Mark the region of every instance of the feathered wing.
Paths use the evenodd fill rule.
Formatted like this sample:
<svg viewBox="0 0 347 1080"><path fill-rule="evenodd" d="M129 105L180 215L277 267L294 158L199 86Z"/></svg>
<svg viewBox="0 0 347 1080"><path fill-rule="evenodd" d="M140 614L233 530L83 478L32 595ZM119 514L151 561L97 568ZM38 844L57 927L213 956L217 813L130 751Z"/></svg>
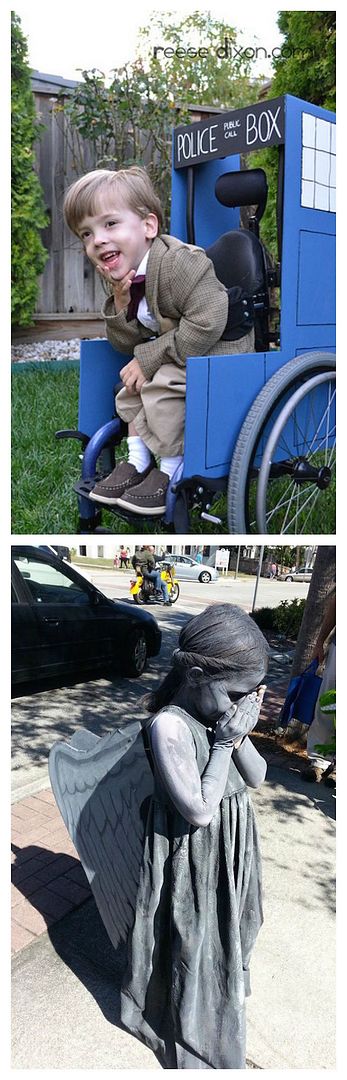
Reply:
<svg viewBox="0 0 347 1080"><path fill-rule="evenodd" d="M134 722L103 737L98 737L84 729L78 730L69 742L56 743L49 754L49 772L52 789L60 811L78 853L95 898L102 919L114 948L126 937L133 923L142 855L147 801L153 790L153 776L145 751L140 723Z"/></svg>

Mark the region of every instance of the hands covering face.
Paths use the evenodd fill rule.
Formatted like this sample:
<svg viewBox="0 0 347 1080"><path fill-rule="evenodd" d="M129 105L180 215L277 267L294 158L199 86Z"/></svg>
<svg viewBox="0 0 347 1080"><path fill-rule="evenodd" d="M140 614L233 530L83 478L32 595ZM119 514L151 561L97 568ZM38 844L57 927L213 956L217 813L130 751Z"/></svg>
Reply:
<svg viewBox="0 0 347 1080"><path fill-rule="evenodd" d="M232 702L223 681L213 681L208 684L202 681L197 683L194 694L196 711L207 725L215 728L215 745L233 746L253 730L257 724L266 686L262 685L255 691L250 694L245 695L236 702Z"/></svg>
<svg viewBox="0 0 347 1080"><path fill-rule="evenodd" d="M262 685L257 690L241 698L237 702L229 704L229 710L218 720L215 730L215 745L233 746L238 742L244 738L255 728L258 721L261 707L266 686Z"/></svg>

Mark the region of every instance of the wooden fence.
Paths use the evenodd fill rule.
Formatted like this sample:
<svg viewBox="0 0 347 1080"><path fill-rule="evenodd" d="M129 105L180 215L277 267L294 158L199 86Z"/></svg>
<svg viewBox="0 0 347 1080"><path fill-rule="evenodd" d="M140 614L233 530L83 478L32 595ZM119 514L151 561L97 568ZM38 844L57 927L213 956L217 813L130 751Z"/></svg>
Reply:
<svg viewBox="0 0 347 1080"><path fill-rule="evenodd" d="M81 172L76 165L74 152L63 112L55 112L53 106L59 94L67 95L78 83L33 71L32 85L38 116L44 126L41 137L36 146L36 165L43 191L45 203L49 216L49 224L42 233L43 242L49 253L49 257L42 275L36 313L39 321L46 317L76 321L81 314L87 326L88 320L94 320L99 314L105 295L101 281L83 252L80 242L74 238L64 224L62 208L64 193L69 185ZM197 120L221 110L210 108L191 107L192 120ZM88 161L88 144L80 142L86 171L93 166L92 160Z"/></svg>
<svg viewBox="0 0 347 1080"><path fill-rule="evenodd" d="M72 154L66 135L66 121L63 112L55 113L53 106L59 92L72 88L76 83L68 82L35 73L32 78L32 84L37 112L44 127L36 146L37 169L44 195L45 204L49 215L49 223L42 235L42 241L50 254L42 275L37 310L37 314L99 313L104 297L102 285L90 262L84 254L80 242L74 238L65 225L62 210L64 194L68 186L77 176Z"/></svg>

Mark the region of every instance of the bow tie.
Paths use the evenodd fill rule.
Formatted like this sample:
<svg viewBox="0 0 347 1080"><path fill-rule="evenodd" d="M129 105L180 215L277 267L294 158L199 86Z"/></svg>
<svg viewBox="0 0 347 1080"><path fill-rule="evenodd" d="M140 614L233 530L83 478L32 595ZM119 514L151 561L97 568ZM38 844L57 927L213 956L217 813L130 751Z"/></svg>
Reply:
<svg viewBox="0 0 347 1080"><path fill-rule="evenodd" d="M133 279L130 288L130 296L131 298L127 310L126 317L126 321L130 321L136 318L139 305L141 300L145 294L145 275L140 274Z"/></svg>

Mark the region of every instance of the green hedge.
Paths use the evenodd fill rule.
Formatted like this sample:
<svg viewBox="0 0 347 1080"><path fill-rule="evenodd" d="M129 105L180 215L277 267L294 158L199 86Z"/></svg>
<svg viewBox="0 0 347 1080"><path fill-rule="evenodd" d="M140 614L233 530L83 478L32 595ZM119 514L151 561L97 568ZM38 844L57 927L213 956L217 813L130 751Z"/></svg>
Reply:
<svg viewBox="0 0 347 1080"><path fill-rule="evenodd" d="M298 635L304 613L305 599L294 598L292 601L284 600L275 608L264 607L253 613L252 617L262 631L270 630L279 633L295 641Z"/></svg>
<svg viewBox="0 0 347 1080"><path fill-rule="evenodd" d="M34 169L35 156L33 147L39 133L39 126L36 119L34 98L31 90L30 71L27 60L27 45L21 29L20 18L12 11L11 16L11 110L12 114L11 129L12 140L11 151L12 193L12 324L19 326L31 325L35 310L39 287L39 276L43 270L48 254L42 243L40 229L47 225L48 219L44 208L43 195L39 181Z"/></svg>

